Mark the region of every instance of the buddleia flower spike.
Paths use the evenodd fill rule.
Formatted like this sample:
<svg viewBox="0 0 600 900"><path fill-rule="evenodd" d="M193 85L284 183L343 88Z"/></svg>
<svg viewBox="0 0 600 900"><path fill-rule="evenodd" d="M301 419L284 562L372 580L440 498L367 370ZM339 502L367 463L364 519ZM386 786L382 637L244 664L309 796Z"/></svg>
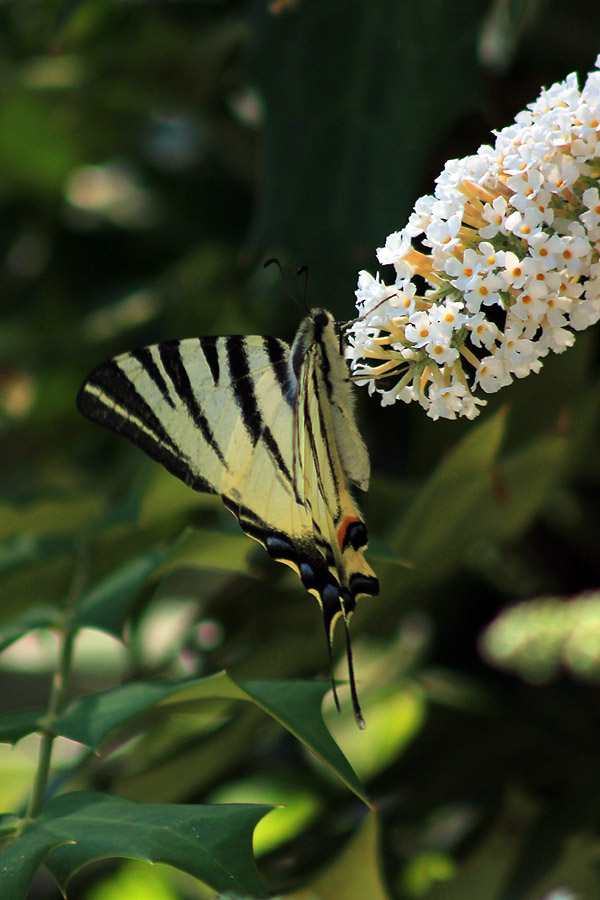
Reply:
<svg viewBox="0 0 600 900"><path fill-rule="evenodd" d="M377 254L380 264L394 266L394 284L360 271L356 296L360 317L351 326L346 350L355 383L367 386L385 404L417 401L431 418L476 417L487 400L481 397L539 370L548 352L561 353L573 344L577 333L600 319L600 72L593 71L580 90L575 73L540 93L538 99L517 115L513 124L496 133L495 145L482 145L474 156L449 161L438 178L433 196L420 197L404 228L389 235Z"/></svg>

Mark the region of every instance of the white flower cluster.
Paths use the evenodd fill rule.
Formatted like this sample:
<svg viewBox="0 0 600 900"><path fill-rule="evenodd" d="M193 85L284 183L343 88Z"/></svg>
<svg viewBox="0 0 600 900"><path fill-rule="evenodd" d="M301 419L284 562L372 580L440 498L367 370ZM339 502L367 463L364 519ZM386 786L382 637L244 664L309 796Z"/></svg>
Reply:
<svg viewBox="0 0 600 900"><path fill-rule="evenodd" d="M580 92L575 74L543 91L538 99L516 117L515 123L497 133L495 146L483 145L474 156L448 162L436 182L435 195L419 198L404 230L391 234L376 254L381 265L394 265L395 281L390 285L362 270L356 293L359 318L350 326L347 351L355 382L380 393L382 405L417 400L432 418L476 417L485 401L474 395L478 389L488 394L539 369L549 351L560 353L575 342L574 331L585 329L600 319L600 72L594 71ZM417 293L416 275L428 286L422 295Z"/></svg>

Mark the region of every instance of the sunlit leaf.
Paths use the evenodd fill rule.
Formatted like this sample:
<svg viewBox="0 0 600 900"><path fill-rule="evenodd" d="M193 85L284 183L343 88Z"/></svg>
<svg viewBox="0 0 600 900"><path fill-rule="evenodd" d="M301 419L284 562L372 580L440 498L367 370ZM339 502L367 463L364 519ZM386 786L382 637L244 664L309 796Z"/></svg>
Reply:
<svg viewBox="0 0 600 900"><path fill-rule="evenodd" d="M367 727L364 732L358 732L352 718L348 716L332 715L328 717L331 732L360 778L366 781L383 770L397 758L420 731L425 719L427 706L424 692L418 685L407 682L402 682L396 686L373 692L363 704L363 711Z"/></svg>
<svg viewBox="0 0 600 900"><path fill-rule="evenodd" d="M370 813L343 850L332 863L303 889L285 896L285 900L342 900L390 900L390 896L386 890L379 860L378 837L378 821L375 813Z"/></svg>
<svg viewBox="0 0 600 900"><path fill-rule="evenodd" d="M259 856L271 851L287 841L295 837L313 821L320 811L323 804L316 793L296 783L293 777L286 777L285 773L271 774L267 773L231 781L218 788L207 799L212 803L272 803L276 808L257 824L254 836L254 853Z"/></svg>

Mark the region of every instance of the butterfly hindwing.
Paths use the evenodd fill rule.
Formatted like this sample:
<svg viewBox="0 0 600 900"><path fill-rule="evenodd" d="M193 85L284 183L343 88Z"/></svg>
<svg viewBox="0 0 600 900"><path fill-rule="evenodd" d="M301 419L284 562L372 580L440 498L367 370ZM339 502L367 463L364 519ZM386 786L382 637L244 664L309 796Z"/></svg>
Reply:
<svg viewBox="0 0 600 900"><path fill-rule="evenodd" d="M85 416L129 439L195 490L218 494L247 534L264 545L272 558L291 566L321 605L330 649L335 623L341 616L346 626L360 594L378 594L378 582L365 559L366 528L348 488L349 481L366 490L369 476L368 455L355 423L345 362L341 356L330 313L314 309L301 325L291 348L277 338L253 336L206 337L162 343L123 354L100 365L82 386L76 403ZM348 642L351 687L357 720L362 723L355 688Z"/></svg>

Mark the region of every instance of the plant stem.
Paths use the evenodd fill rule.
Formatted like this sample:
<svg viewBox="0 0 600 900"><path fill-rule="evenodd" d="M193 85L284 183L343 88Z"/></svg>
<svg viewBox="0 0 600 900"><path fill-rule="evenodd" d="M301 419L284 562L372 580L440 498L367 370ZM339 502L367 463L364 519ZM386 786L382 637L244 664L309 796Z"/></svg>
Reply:
<svg viewBox="0 0 600 900"><path fill-rule="evenodd" d="M44 791L48 780L54 736L52 728L54 719L62 709L66 692L66 687L70 670L75 634L75 629L69 628L61 634L61 644L58 668L53 677L47 717L41 739L36 773L26 814L27 820L36 817L41 809Z"/></svg>
<svg viewBox="0 0 600 900"><path fill-rule="evenodd" d="M81 552L79 563L74 574L60 634L60 649L57 669L53 677L47 714L45 718L40 745L37 768L26 813L25 821L35 818L40 811L49 774L54 737L53 728L55 719L63 709L71 667L75 637L79 628L73 621L73 612L84 586L87 570L87 560L85 552Z"/></svg>

